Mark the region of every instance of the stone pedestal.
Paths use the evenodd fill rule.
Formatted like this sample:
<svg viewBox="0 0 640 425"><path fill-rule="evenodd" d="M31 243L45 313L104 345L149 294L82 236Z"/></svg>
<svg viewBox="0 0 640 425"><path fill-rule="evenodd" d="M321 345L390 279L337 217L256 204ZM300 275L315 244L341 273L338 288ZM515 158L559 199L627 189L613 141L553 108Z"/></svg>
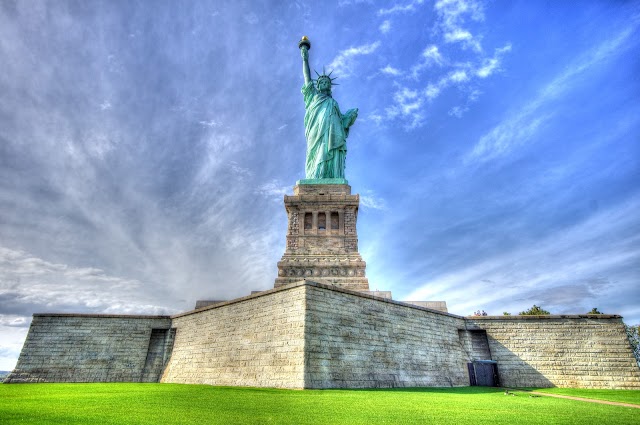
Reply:
<svg viewBox="0 0 640 425"><path fill-rule="evenodd" d="M294 196L285 196L284 202L288 217L287 243L285 252L278 264L278 274L274 287L280 286L307 278L339 286L350 290L369 291L368 280L365 276L366 263L362 259L358 251L358 242L356 225L359 203L359 195L351 195L351 187L346 184L307 184L301 180L294 188Z"/></svg>

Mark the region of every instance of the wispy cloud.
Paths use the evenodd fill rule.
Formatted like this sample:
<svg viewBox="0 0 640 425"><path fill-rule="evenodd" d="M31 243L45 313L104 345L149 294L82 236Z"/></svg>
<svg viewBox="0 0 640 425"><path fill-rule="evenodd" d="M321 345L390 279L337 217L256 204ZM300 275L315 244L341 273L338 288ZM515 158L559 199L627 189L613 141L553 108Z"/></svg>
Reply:
<svg viewBox="0 0 640 425"><path fill-rule="evenodd" d="M2 312L14 314L9 323L3 322L3 326L15 326L25 323L24 316L35 312L32 308L39 308L43 310L60 309L68 311L104 313L125 313L164 314L176 311L163 305L153 305L144 290L142 283L136 280L109 275L102 270L90 267L76 268L63 264L50 262L33 256L23 251L12 250L5 247L0 247L0 298L4 306Z"/></svg>
<svg viewBox="0 0 640 425"><path fill-rule="evenodd" d="M629 270L629 266L640 262L640 251L637 247L638 237L628 229L637 229L640 223L635 213L640 207L640 196L635 196L623 203L601 211L587 219L557 232L545 239L532 244L529 240L518 249L492 257L452 273L436 276L408 295L408 299L440 299L446 292L450 309L460 314L469 314L478 308L491 309L493 314L500 314L506 310L523 310L535 303L542 304L558 313L584 313L589 305L597 302L599 306L616 307L605 292L613 279L620 290L627 291L630 297L640 297L640 291L635 282L637 277L633 274L620 274L620 270ZM566 299L563 287L571 294L571 299Z"/></svg>
<svg viewBox="0 0 640 425"><path fill-rule="evenodd" d="M389 20L385 20L379 27L379 29L382 34L386 34L390 31L392 26L390 21Z"/></svg>
<svg viewBox="0 0 640 425"><path fill-rule="evenodd" d="M419 62L411 67L410 73L412 77L417 80L422 72L427 69L435 65L441 66L444 62L444 59L439 49L436 45L428 45L423 51Z"/></svg>
<svg viewBox="0 0 640 425"><path fill-rule="evenodd" d="M355 60L356 57L365 55L369 55L373 53L380 47L380 41L374 41L376 42L355 47L351 47L340 52L333 60L328 67L330 70L334 70L338 74L343 77L348 77L354 72Z"/></svg>
<svg viewBox="0 0 640 425"><path fill-rule="evenodd" d="M487 78L500 69L503 54L510 52L512 47L511 44L507 44L501 48L495 49L493 57L489 58L484 58L481 62L480 66L475 69L475 73L478 77L483 78Z"/></svg>
<svg viewBox="0 0 640 425"><path fill-rule="evenodd" d="M403 3L398 3L388 8L380 9L378 11L378 15L381 16L391 15L395 14L402 13L412 12L416 10L416 6L423 4L425 0L414 0L414 1Z"/></svg>
<svg viewBox="0 0 640 425"><path fill-rule="evenodd" d="M407 71L391 63L382 70L383 74L393 78L393 84L399 88L394 95L394 104L385 110L385 118L405 120L408 128L414 128L424 124L425 109L450 88L454 88L468 96L463 105L453 106L449 111L452 116L461 117L477 99L480 92L474 85L500 71L504 55L511 50L511 44L507 43L502 47L494 49L492 56L486 54L481 43L482 37L473 34L469 27L470 22L484 22L484 7L481 2L473 0L440 0L433 5L436 17L434 26L437 37L423 49L417 60ZM386 13L395 13L414 10L416 3L409 3L385 9ZM418 96L410 103L406 103L406 97L399 95L408 87L417 92ZM460 49L454 49L455 46L462 46L465 59L459 60ZM383 116L379 111L374 115ZM425 82L425 76L430 79Z"/></svg>
<svg viewBox="0 0 640 425"><path fill-rule="evenodd" d="M376 195L373 191L369 190L364 190L360 195L360 202L363 207L368 208L379 210L387 210L387 205L386 201L382 198Z"/></svg>
<svg viewBox="0 0 640 425"><path fill-rule="evenodd" d="M614 37L585 52L563 71L541 89L537 97L522 106L519 110L514 112L486 134L482 136L465 159L466 162L486 162L509 154L519 147L531 141L537 133L553 116L547 110L550 105L571 90L576 84L575 78L595 66L610 59L613 55L622 54L624 45L633 32L632 29L626 29ZM490 60L486 66L478 70L478 75L484 78L484 74L495 69L494 63ZM496 55L502 54L508 47L496 51Z"/></svg>
<svg viewBox="0 0 640 425"><path fill-rule="evenodd" d="M217 121L212 119L213 120L204 121L206 120L199 121L199 124L206 127L220 127L222 124Z"/></svg>
<svg viewBox="0 0 640 425"><path fill-rule="evenodd" d="M256 189L255 193L259 194L279 203L282 202L284 196L291 191L291 185L286 185L281 182L277 180L273 180L263 184Z"/></svg>
<svg viewBox="0 0 640 425"><path fill-rule="evenodd" d="M402 71L393 67L389 65L385 66L387 67L381 69L380 71L385 74L396 76L398 76L402 74Z"/></svg>
<svg viewBox="0 0 640 425"><path fill-rule="evenodd" d="M482 3L474 0L439 0L434 4L434 9L439 16L439 25L443 33L445 42L450 43L460 43L465 47L469 47L476 51L480 52L482 49L479 39L473 35L465 26L468 20L477 21L484 21L484 12Z"/></svg>
<svg viewBox="0 0 640 425"><path fill-rule="evenodd" d="M424 116L421 110L424 101L418 91L410 89L406 87L401 87L396 90L393 97L395 103L386 109L386 115L391 118L401 116L406 118L411 117L408 127L410 128L414 128L422 124Z"/></svg>

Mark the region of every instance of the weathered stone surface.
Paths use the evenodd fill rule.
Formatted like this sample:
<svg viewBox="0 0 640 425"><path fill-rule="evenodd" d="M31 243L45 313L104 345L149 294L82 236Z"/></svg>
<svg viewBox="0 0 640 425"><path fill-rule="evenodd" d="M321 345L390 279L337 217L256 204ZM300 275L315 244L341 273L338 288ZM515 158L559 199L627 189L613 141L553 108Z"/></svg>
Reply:
<svg viewBox="0 0 640 425"><path fill-rule="evenodd" d="M164 367L162 382L290 388L353 388L470 385L467 363L479 360L493 360L497 362L500 381L503 386L517 386L640 389L640 372L634 359L620 317L611 315L462 317L313 281L302 281L246 297L213 305L171 317L75 315L35 315L18 364L6 382L155 382Z"/></svg>
<svg viewBox="0 0 640 425"><path fill-rule="evenodd" d="M447 306L445 301L403 301L404 303L409 304L440 311L444 312L448 312Z"/></svg>
<svg viewBox="0 0 640 425"><path fill-rule="evenodd" d="M376 388L430 386L461 386L470 385L466 365L469 360L460 342L458 329L464 328L464 318L457 316L436 312L390 300L355 292L346 291L319 284L308 284L307 289L306 338L306 388Z"/></svg>
<svg viewBox="0 0 640 425"><path fill-rule="evenodd" d="M302 184L294 186L294 196L285 196L285 206L288 216L287 242L285 252L278 266L278 276L275 281L275 288L306 278L317 279L352 290L369 290L368 281L365 275L366 264L359 255L356 223L359 203L359 195L351 195L351 187L345 184Z"/></svg>
<svg viewBox="0 0 640 425"><path fill-rule="evenodd" d="M196 309L200 309L201 308L206 307L224 302L224 300L197 300L194 308Z"/></svg>
<svg viewBox="0 0 640 425"><path fill-rule="evenodd" d="M305 285L288 289L266 291L248 297L221 303L196 311L184 313L173 317L173 324L177 331L172 357L165 370L162 382L241 386L300 388L304 387L304 355Z"/></svg>
<svg viewBox="0 0 640 425"><path fill-rule="evenodd" d="M467 319L467 329L482 329L486 331L492 358L497 361L500 379L503 386L521 387L551 387L640 389L640 371L633 356L620 315L592 315L568 316L475 316Z"/></svg>
<svg viewBox="0 0 640 425"><path fill-rule="evenodd" d="M37 382L139 382L143 380L150 382L157 382L159 378L158 359L154 358L147 362L151 340L152 330L160 330L155 339L156 345L151 347L154 354L164 358L157 345L163 331L168 336L172 320L167 316L132 316L65 314L35 314L15 370L5 379L6 383ZM165 347L163 339L161 347Z"/></svg>

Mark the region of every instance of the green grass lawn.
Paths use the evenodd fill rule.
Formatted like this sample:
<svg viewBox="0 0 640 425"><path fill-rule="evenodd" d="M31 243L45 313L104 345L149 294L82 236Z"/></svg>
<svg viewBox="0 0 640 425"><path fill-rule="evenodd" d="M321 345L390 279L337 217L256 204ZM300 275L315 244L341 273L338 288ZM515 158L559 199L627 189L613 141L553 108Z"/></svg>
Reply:
<svg viewBox="0 0 640 425"><path fill-rule="evenodd" d="M128 384L0 384L0 424L26 423L45 424L283 424L472 424L636 424L640 423L640 409L597 404L547 397L530 397L527 393L517 392L515 396L507 396L502 389L478 387L471 387L451 389L435 388L381 390L287 390L216 387L200 385L151 384ZM639 391L613 391L594 390L593 394L613 400L638 402ZM591 390L581 390L580 396L591 396Z"/></svg>
<svg viewBox="0 0 640 425"><path fill-rule="evenodd" d="M640 405L640 390L628 390L624 391L612 390L582 389L558 388L545 388L543 389L536 389L535 391L540 392L585 398L588 398L616 402Z"/></svg>

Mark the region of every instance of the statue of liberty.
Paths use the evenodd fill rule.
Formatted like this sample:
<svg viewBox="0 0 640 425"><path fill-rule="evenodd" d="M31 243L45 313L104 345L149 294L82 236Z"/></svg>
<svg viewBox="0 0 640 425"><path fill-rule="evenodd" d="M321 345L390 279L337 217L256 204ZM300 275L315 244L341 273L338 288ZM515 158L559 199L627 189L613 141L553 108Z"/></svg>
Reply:
<svg viewBox="0 0 640 425"><path fill-rule="evenodd" d="M324 69L322 75L316 73L319 77L315 81L311 79L310 70L308 62L310 43L306 36L299 42L303 63L304 85L301 90L304 96L305 108L305 116L304 120L307 145L305 171L306 179L345 178L346 139L349 133L349 128L356 121L358 109L351 109L342 115L337 102L332 98L331 88L333 84L330 75L326 75Z"/></svg>

